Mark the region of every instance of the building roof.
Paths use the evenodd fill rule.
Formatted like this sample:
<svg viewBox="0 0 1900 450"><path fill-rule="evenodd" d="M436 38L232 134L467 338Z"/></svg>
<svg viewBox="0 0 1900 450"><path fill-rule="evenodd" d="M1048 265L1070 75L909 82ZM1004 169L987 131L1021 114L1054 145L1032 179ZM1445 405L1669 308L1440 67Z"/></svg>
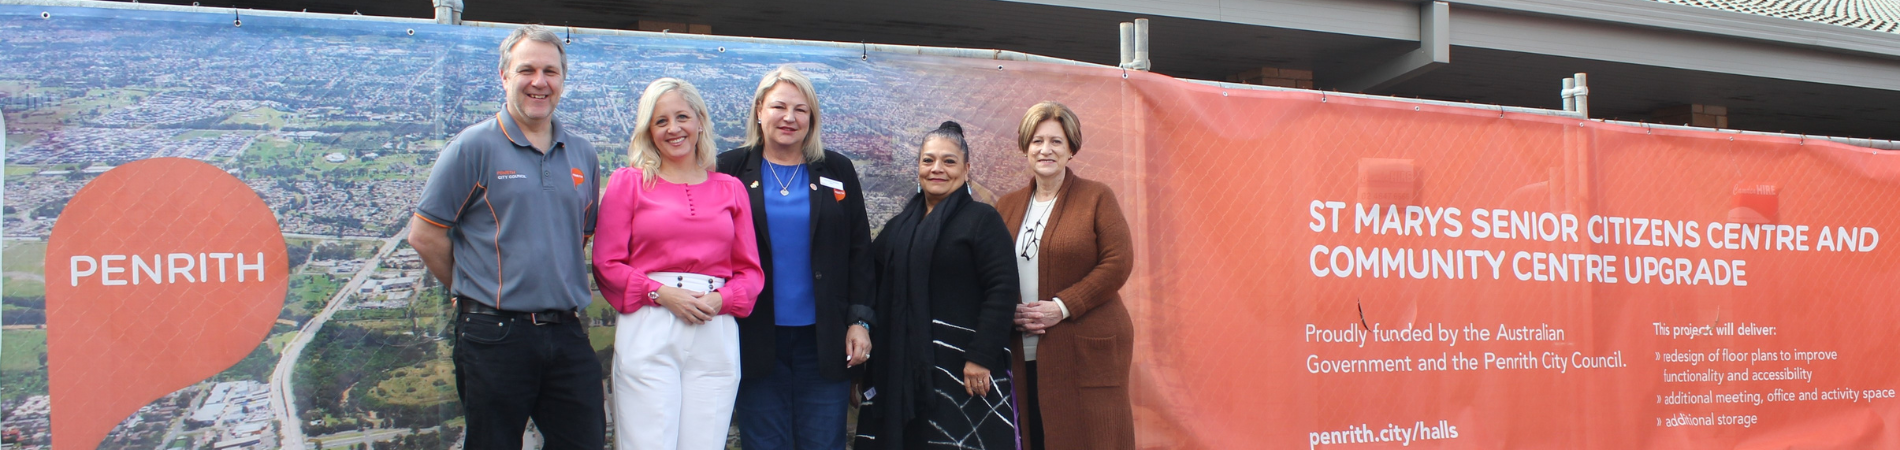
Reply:
<svg viewBox="0 0 1900 450"><path fill-rule="evenodd" d="M1155 73L1187 79L1220 80L1263 68L1309 70L1316 89L1482 104L1558 109L1560 80L1581 72L1589 75L1591 118L1648 121L1664 110L1692 104L1724 107L1732 129L1900 140L1900 42L1900 0L1441 0L1445 5L1414 0L938 0L915 2L876 0L811 0L789 8L774 0L695 2L564 0L465 0L464 20L490 26L500 23L540 23L612 30L640 29L645 21L709 26L713 34L855 43L859 42L1002 50L1112 66L1118 62L1117 24L1138 18L1151 19L1151 65ZM247 0L241 7L348 14L363 20L413 20L434 17L428 2L355 0ZM1424 49L1427 25L1437 33L1430 67L1403 66L1405 77L1387 77L1395 63L1413 63L1412 51ZM136 8L153 8L152 3L202 4L206 9L231 8L237 0L144 0ZM84 0L14 0L90 3Z"/></svg>
<svg viewBox="0 0 1900 450"><path fill-rule="evenodd" d="M1692 6L1837 25L1891 33L1900 33L1900 0L1653 0L1658 2Z"/></svg>

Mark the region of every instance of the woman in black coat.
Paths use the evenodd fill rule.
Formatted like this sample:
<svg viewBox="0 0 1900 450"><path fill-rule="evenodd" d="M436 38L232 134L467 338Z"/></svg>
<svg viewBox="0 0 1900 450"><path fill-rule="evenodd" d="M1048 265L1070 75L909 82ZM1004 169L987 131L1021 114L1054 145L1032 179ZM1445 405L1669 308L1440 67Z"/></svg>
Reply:
<svg viewBox="0 0 1900 450"><path fill-rule="evenodd" d="M1018 287L1010 233L994 207L974 201L968 191L969 153L958 124L949 121L925 136L919 150L918 175L920 190L872 243L872 256L877 265L877 328L873 334L873 347L880 349L880 357L871 363L872 387L867 389L855 448L1016 448L1011 383L1007 372L1011 359L1008 347Z"/></svg>

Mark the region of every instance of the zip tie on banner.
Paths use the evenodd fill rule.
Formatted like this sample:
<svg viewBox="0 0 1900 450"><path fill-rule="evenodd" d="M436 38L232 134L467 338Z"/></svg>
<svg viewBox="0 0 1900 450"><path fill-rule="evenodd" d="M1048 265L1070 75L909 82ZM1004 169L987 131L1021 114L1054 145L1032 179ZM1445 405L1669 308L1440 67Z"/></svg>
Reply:
<svg viewBox="0 0 1900 450"><path fill-rule="evenodd" d="M867 41L861 40L861 61L868 61L868 45Z"/></svg>
<svg viewBox="0 0 1900 450"><path fill-rule="evenodd" d="M239 15L239 11L235 6L233 9L233 19L234 17L233 23L234 27L241 27L241 18Z"/></svg>
<svg viewBox="0 0 1900 450"><path fill-rule="evenodd" d="M1355 301L1362 327L1369 332L1370 330L1368 325L1366 325L1366 321L1363 308L1363 304L1361 300L1355 297Z"/></svg>
<svg viewBox="0 0 1900 450"><path fill-rule="evenodd" d="M572 44L572 27L566 22L563 23L566 28L566 36L564 40L564 44Z"/></svg>

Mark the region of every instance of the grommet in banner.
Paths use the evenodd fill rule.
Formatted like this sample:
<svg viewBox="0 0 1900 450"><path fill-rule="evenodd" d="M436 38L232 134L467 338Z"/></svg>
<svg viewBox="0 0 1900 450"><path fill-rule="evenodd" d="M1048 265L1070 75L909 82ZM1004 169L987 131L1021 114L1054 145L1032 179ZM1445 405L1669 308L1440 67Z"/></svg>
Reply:
<svg viewBox="0 0 1900 450"><path fill-rule="evenodd" d="M999 65L997 67L998 70L1003 70L1005 66Z"/></svg>
<svg viewBox="0 0 1900 450"><path fill-rule="evenodd" d="M41 15L40 15L42 19L50 19L51 15L50 16L50 12L42 12Z"/></svg>
<svg viewBox="0 0 1900 450"><path fill-rule="evenodd" d="M199 2L193 2L191 6L196 7L200 6Z"/></svg>
<svg viewBox="0 0 1900 450"><path fill-rule="evenodd" d="M406 32L407 35L412 36L416 33L414 29L407 29Z"/></svg>
<svg viewBox="0 0 1900 450"><path fill-rule="evenodd" d="M1222 91L1222 95L1223 97L1227 97L1228 96L1228 92L1226 91Z"/></svg>
<svg viewBox="0 0 1900 450"><path fill-rule="evenodd" d="M1422 109L1418 106L1415 106L1414 109L1414 111L1419 111Z"/></svg>
<svg viewBox="0 0 1900 450"><path fill-rule="evenodd" d="M725 52L726 50L726 48L722 46L716 48L716 50L721 53Z"/></svg>
<svg viewBox="0 0 1900 450"><path fill-rule="evenodd" d="M235 19L233 21L234 27L241 27L241 20Z"/></svg>

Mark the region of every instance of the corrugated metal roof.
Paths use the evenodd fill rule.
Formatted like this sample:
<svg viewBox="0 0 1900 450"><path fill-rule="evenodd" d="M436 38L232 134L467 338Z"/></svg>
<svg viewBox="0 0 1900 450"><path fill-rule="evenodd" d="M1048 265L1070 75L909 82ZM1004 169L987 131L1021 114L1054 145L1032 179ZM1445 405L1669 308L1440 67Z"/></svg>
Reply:
<svg viewBox="0 0 1900 450"><path fill-rule="evenodd" d="M1816 22L1900 34L1900 0L1652 0L1660 2L1755 14L1759 15Z"/></svg>

